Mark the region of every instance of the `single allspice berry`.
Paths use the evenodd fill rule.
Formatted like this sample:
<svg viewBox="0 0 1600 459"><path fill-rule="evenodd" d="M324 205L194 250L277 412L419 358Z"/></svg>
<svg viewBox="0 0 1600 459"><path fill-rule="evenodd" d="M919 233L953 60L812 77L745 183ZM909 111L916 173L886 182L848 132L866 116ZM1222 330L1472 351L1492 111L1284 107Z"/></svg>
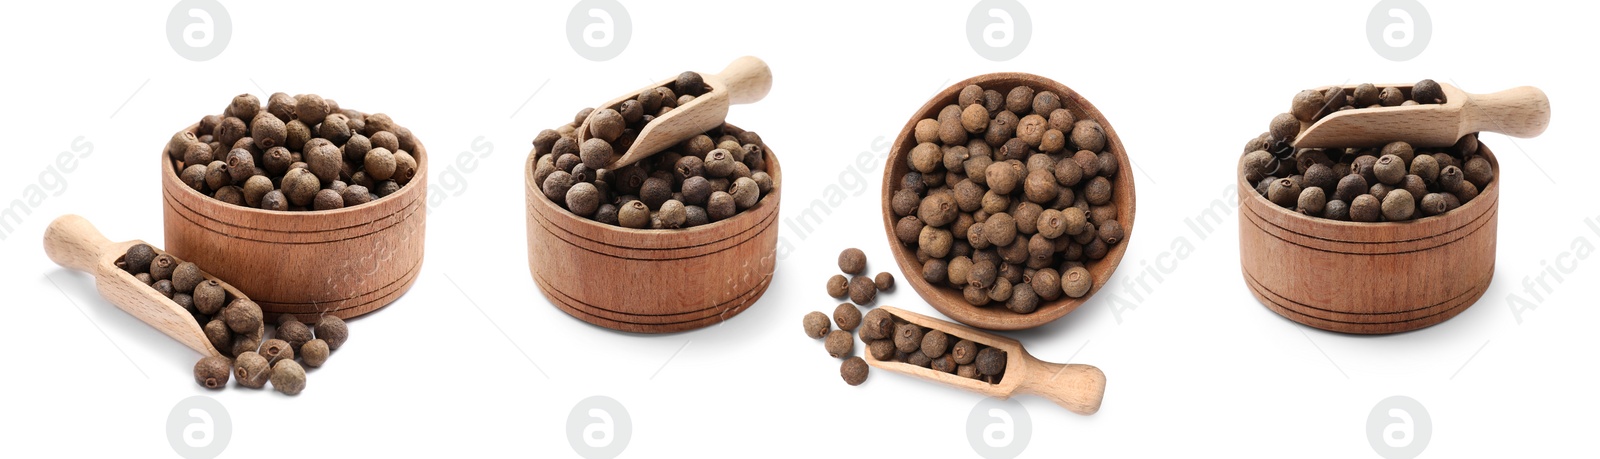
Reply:
<svg viewBox="0 0 1600 459"><path fill-rule="evenodd" d="M842 362L840 372L842 377L846 383L852 386L857 386L863 383L867 379L869 368L865 361L861 357L853 356Z"/></svg>
<svg viewBox="0 0 1600 459"><path fill-rule="evenodd" d="M891 338L895 328L892 314L882 309L873 309L864 316L859 333L864 339L879 340L885 340Z"/></svg>
<svg viewBox="0 0 1600 459"><path fill-rule="evenodd" d="M194 376L197 383L203 387L210 389L222 389L228 381L232 372L232 362L229 358L220 356L208 356L199 360L194 367Z"/></svg>
<svg viewBox="0 0 1600 459"><path fill-rule="evenodd" d="M322 366L328 358L331 351L326 341L319 339L314 339L307 342L302 346L298 348L301 350L298 353L306 365L314 368Z"/></svg>
<svg viewBox="0 0 1600 459"><path fill-rule="evenodd" d="M270 376L271 366L266 358L255 352L245 352L238 355L234 362L236 379L241 386L258 389L265 386Z"/></svg>
<svg viewBox="0 0 1600 459"><path fill-rule="evenodd" d="M873 280L866 276L855 276L849 280L849 295L852 302L859 305L869 305L874 301L877 293L877 289Z"/></svg>
<svg viewBox="0 0 1600 459"><path fill-rule="evenodd" d="M135 244L126 251L123 258L123 266L125 270L132 274L147 273L151 270L151 264L157 256L153 247L146 244Z"/></svg>
<svg viewBox="0 0 1600 459"><path fill-rule="evenodd" d="M337 350L347 341L349 334L346 323L341 319L335 316L329 315L324 315L318 321L314 328L316 338L321 339L327 342L330 350Z"/></svg>
<svg viewBox="0 0 1600 459"><path fill-rule="evenodd" d="M263 313L259 306L251 300L244 298L237 298L221 311L220 317L228 324L230 329L236 333L253 333L263 327Z"/></svg>
<svg viewBox="0 0 1600 459"><path fill-rule="evenodd" d="M213 279L204 281L193 288L192 299L197 310L204 314L211 315L216 314L222 309L225 304L227 293L218 281Z"/></svg>
<svg viewBox="0 0 1600 459"><path fill-rule="evenodd" d="M295 356L294 348L286 341L279 339L269 339L262 342L259 349L261 356L267 359L270 364L275 364L280 361L285 360L293 360Z"/></svg>
<svg viewBox="0 0 1600 459"><path fill-rule="evenodd" d="M829 296L835 298L845 298L849 293L849 279L842 275L832 275L827 282L827 291Z"/></svg>
<svg viewBox="0 0 1600 459"><path fill-rule="evenodd" d="M920 351L924 354L931 358L938 358L944 355L949 347L949 336L944 332L937 330L931 330L924 334L923 338L920 344Z"/></svg>
<svg viewBox="0 0 1600 459"><path fill-rule="evenodd" d="M957 364L964 365L972 363L976 358L979 351L976 343L970 340L962 339L955 344L950 350L951 355Z"/></svg>
<svg viewBox="0 0 1600 459"><path fill-rule="evenodd" d="M848 330L853 331L860 325L863 317L859 309L854 305L850 303L841 303L836 308L833 314L834 321L841 330Z"/></svg>
<svg viewBox="0 0 1600 459"><path fill-rule="evenodd" d="M803 319L803 324L806 335L811 338L816 339L821 339L830 331L831 327L829 319L824 313L817 311L813 311L805 315Z"/></svg>
<svg viewBox="0 0 1600 459"><path fill-rule="evenodd" d="M299 349L306 343L313 339L313 333L309 327L295 319L290 315L287 314L280 317L289 317L281 322L277 325L275 337L290 343L292 348Z"/></svg>
<svg viewBox="0 0 1600 459"><path fill-rule="evenodd" d="M853 349L854 343L850 332L843 330L832 330L826 335L824 343L825 349L831 357L842 358L849 356Z"/></svg>
<svg viewBox="0 0 1600 459"><path fill-rule="evenodd" d="M997 376L1002 374L1006 367L1006 355L1005 351L990 347L991 348L985 348L978 353L976 360L976 364L979 373L986 376Z"/></svg>
<svg viewBox="0 0 1600 459"><path fill-rule="evenodd" d="M862 250L855 248L847 248L840 253L838 257L838 265L841 271L847 274L856 275L861 274L865 271L866 263L866 256Z"/></svg>
<svg viewBox="0 0 1600 459"><path fill-rule="evenodd" d="M896 326L893 338L897 351L909 353L916 352L920 349L924 333L921 327L913 324L906 323Z"/></svg>
<svg viewBox="0 0 1600 459"><path fill-rule="evenodd" d="M894 276L887 272L880 272L875 276L873 280L876 287L879 291L887 291L893 288L894 284Z"/></svg>
<svg viewBox="0 0 1600 459"><path fill-rule="evenodd" d="M287 395L298 395L306 386L306 375L302 366L294 360L281 360L273 365L270 381L274 389Z"/></svg>

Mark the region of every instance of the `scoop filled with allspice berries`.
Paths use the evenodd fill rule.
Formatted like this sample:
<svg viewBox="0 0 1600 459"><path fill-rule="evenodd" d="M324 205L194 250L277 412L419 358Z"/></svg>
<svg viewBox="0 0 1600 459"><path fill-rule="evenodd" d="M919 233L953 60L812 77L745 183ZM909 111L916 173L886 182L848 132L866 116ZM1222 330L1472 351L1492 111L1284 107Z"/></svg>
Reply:
<svg viewBox="0 0 1600 459"><path fill-rule="evenodd" d="M862 340L866 342L865 363L873 367L930 380L1004 400L1018 393L1034 394L1045 398L1077 414L1090 415L1099 411L1107 379L1098 367L1082 364L1059 364L1042 361L1029 354L1018 341L888 306L881 306L870 313L861 326Z"/></svg>
<svg viewBox="0 0 1600 459"><path fill-rule="evenodd" d="M1075 91L1049 79L1019 72L977 76L948 88L922 107L903 129L891 152L883 183L883 219L893 253L912 287L937 310L960 322L986 329L1011 330L1035 327L1064 316L1082 304L1106 282L1121 261L1135 219L1134 173L1123 145L1102 113Z"/></svg>
<svg viewBox="0 0 1600 459"><path fill-rule="evenodd" d="M330 350L339 348L349 336L345 322L333 316L323 316L315 326L315 333L289 315L283 315L276 330L277 338L265 340L266 326L261 308L232 286L208 274L194 263L186 262L141 241L111 243L84 218L70 214L54 220L45 233L45 252L61 266L93 274L102 296L126 312L204 355L194 366L195 383L209 389L223 389L236 372L240 386L261 388L270 380L276 390L293 396L305 386L305 372L294 356L298 353L307 366L322 366Z"/></svg>

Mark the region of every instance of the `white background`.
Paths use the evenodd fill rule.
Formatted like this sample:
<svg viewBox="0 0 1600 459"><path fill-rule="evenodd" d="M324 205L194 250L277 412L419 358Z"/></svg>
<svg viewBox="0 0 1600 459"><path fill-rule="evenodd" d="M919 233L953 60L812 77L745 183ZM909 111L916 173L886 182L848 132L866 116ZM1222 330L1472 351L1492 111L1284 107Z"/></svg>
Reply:
<svg viewBox="0 0 1600 459"><path fill-rule="evenodd" d="M1434 421L1426 458L1594 455L1596 332L1596 261L1566 255L1577 241L1599 245L1600 209L1594 202L1592 140L1596 27L1571 1L1427 2L1435 31L1419 58L1396 63L1377 56L1364 37L1372 2L1026 2L1034 27L1030 48L1008 63L984 60L968 45L964 25L974 2L817 1L795 6L758 2L625 2L633 22L632 44L613 61L585 61L568 45L564 25L574 2L439 2L416 8L389 2L228 2L234 29L229 47L212 61L192 62L175 54L163 34L172 2L28 2L6 6L0 20L5 87L0 206L10 206L81 136L94 148L49 196L0 242L6 330L0 334L0 448L5 456L167 456L166 415L178 401L199 393L219 400L234 422L225 457L350 456L566 457L576 455L565 438L568 411L591 394L610 396L627 407L634 431L624 456L972 455L964 429L977 395L881 371L857 388L840 381L837 361L801 333L801 315L837 304L821 292L840 248L866 249L872 270L894 270L878 214L882 164L862 172L849 165L858 154L880 155L913 111L944 86L983 72L1024 71L1051 77L1086 95L1112 121L1134 162L1140 209L1127 254L1111 285L1078 311L1039 329L1012 334L1042 359L1098 365L1110 379L1101 412L1084 418L1038 398L1022 397L1034 431L1023 457L1146 457L1215 453L1247 457L1377 457L1366 436L1367 413L1386 396L1405 395L1422 402ZM296 397L238 388L213 393L195 385L189 372L198 355L103 301L87 275L58 268L44 256L39 239L51 219L71 212L90 218L111 240L163 241L157 156L170 133L222 108L235 93L318 92L350 108L387 113L419 135L433 156L426 263L414 289L390 307L350 323L354 336ZM1473 308L1439 326L1395 336L1361 337L1320 332L1279 318L1252 299L1239 274L1235 214L1202 238L1184 224L1218 199L1230 204L1236 154L1300 89L1349 82L1410 82L1429 77L1478 93L1531 84L1547 92L1555 110L1549 130L1535 140L1483 135L1503 165L1498 260L1493 286ZM762 301L721 326L661 337L618 333L581 323L550 306L531 281L527 268L521 166L535 132L568 121L577 109L688 69L710 72L747 53L767 60L776 79L765 101L732 109L730 121L761 133L784 163L786 221L835 185L852 196L808 235L784 225L780 237L794 247ZM1518 322L1506 299L1558 258L1577 267ZM1148 291L1125 284L1182 241L1195 249ZM901 288L878 302L934 314L909 288ZM460 154L473 158L461 185L445 190L441 178ZM1113 312L1109 296L1143 294L1136 309ZM1361 288L1362 273L1329 273L1327 280Z"/></svg>

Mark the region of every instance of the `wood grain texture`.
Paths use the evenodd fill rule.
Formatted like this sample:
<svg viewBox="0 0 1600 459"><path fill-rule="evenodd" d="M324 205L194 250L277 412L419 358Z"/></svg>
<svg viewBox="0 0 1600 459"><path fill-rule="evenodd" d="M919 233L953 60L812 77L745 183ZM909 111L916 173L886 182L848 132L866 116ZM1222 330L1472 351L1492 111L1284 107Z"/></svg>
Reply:
<svg viewBox="0 0 1600 459"><path fill-rule="evenodd" d="M670 111L647 124L627 151L623 152L604 169L614 170L636 162L722 125L726 118L730 105L755 103L765 97L772 85L772 73L765 62L752 56L744 56L733 61L719 74L701 74L703 82L711 89L691 101ZM616 109L624 101L635 98L643 91L670 85L676 81L676 74L674 78L653 84L614 99L598 107ZM579 143L589 138L589 122L587 118L576 131Z"/></svg>
<svg viewBox="0 0 1600 459"><path fill-rule="evenodd" d="M1134 172L1123 144L1112 126L1102 113L1077 92L1053 80L1025 73L993 73L970 78L946 88L917 111L905 125L892 147L883 178L881 200L885 234L904 279L920 296L941 313L961 323L992 330L1015 330L1031 328L1051 322L1074 310L1092 298L1109 280L1119 264L1132 240L1136 208ZM955 103L962 88L972 84L999 91L1003 94L1020 85L1027 85L1038 91L1048 90L1057 94L1077 119L1091 119L1100 122L1107 137L1108 148L1118 160L1119 171L1113 182L1113 202L1118 210L1118 220L1125 234L1122 242L1111 248L1104 259L1086 264L1094 280L1091 290L1081 298L1063 297L1054 301L1044 302L1031 314L1017 314L1002 306L976 307L966 302L959 289L930 285L921 276L922 264L917 261L915 250L900 243L894 232L896 218L891 210L891 201L901 178L909 169L907 157L916 145L914 130L918 121L925 118L935 118L944 106Z"/></svg>
<svg viewBox="0 0 1600 459"><path fill-rule="evenodd" d="M280 314L294 314L299 320L314 323L319 316L329 314L348 319L380 309L403 295L414 284L423 260L429 155L419 142L413 155L418 167L414 180L394 194L361 206L325 211L280 212L230 205L197 192L180 182L172 161L161 154L166 247L177 257L195 263L228 280L259 304L270 321Z"/></svg>
<svg viewBox="0 0 1600 459"><path fill-rule="evenodd" d="M1395 141L1405 141L1416 147L1445 147L1453 145L1463 136L1477 132L1494 132L1521 138L1536 137L1548 127L1551 112L1549 99L1540 89L1524 86L1490 94L1469 94L1449 84L1439 83L1446 96L1446 103L1357 109L1335 112L1312 124L1302 123L1302 132L1293 144L1300 148L1329 147L1377 147ZM1407 98L1411 98L1411 85L1379 85L1400 88ZM1356 85L1346 85L1346 91L1353 91Z"/></svg>
<svg viewBox="0 0 1600 459"><path fill-rule="evenodd" d="M1293 321L1326 330L1358 334L1395 333L1423 328L1448 320L1474 303L1490 285L1494 271L1498 213L1499 163L1486 144L1479 151L1490 161L1496 176L1476 198L1445 214L1404 222L1356 223L1309 217L1274 204L1259 195L1251 185L1238 178L1241 262L1243 275L1254 296L1269 309Z"/></svg>
<svg viewBox="0 0 1600 459"><path fill-rule="evenodd" d="M574 317L602 327L636 333L667 333L696 329L724 321L750 307L767 290L775 270L779 223L779 205L783 187L781 166L775 154L767 148L766 166L774 184L773 191L752 207L726 220L692 228L672 230L633 229L600 223L571 213L545 197L533 178L534 155L531 151L524 165L526 188L528 261L531 275L549 302Z"/></svg>
<svg viewBox="0 0 1600 459"><path fill-rule="evenodd" d="M136 279L133 275L115 265L132 246L146 243L138 240L115 243L111 242L89 222L80 216L70 214L59 217L47 227L44 238L44 247L48 256L61 266L91 274L102 297L119 308L170 337L204 355L211 356L222 355L210 343L203 330L190 313L177 304ZM228 293L237 298L249 298L233 286L207 273L203 273L206 279L218 281ZM158 255L167 253L151 245Z"/></svg>
<svg viewBox="0 0 1600 459"><path fill-rule="evenodd" d="M1015 340L984 332L965 326L906 311L890 306L879 307L910 323L944 332L954 339L967 339L976 343L1005 351L1007 356L1006 368L1000 383L994 384L901 362L877 360L865 351L862 358L873 367L933 381L993 397L1006 399L1019 392L1043 397L1077 414L1088 415L1096 413L1100 408L1106 384L1105 374L1095 366L1080 364L1059 364L1042 361L1031 355Z"/></svg>

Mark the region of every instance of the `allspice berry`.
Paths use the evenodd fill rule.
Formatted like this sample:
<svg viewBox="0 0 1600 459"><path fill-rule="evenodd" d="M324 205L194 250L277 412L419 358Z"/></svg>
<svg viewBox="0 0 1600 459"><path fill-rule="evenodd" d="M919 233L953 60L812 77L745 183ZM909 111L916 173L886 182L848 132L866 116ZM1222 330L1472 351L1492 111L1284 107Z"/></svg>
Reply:
<svg viewBox="0 0 1600 459"><path fill-rule="evenodd" d="M1382 215L1381 206L1379 200L1371 194L1362 194L1357 196L1351 201L1349 211L1350 220L1357 222L1375 222L1379 220Z"/></svg>
<svg viewBox="0 0 1600 459"><path fill-rule="evenodd" d="M203 329L211 345L219 352L226 352L231 349L232 343L232 334L223 320L219 319L214 319L204 325Z"/></svg>
<svg viewBox="0 0 1600 459"><path fill-rule="evenodd" d="M920 350L922 340L924 334L921 327L913 324L906 323L896 326L893 338L896 349L901 352L911 353Z"/></svg>
<svg viewBox="0 0 1600 459"><path fill-rule="evenodd" d="M867 343L868 353L875 359L881 361L888 361L893 360L897 351L892 340L886 339L876 339Z"/></svg>
<svg viewBox="0 0 1600 459"><path fill-rule="evenodd" d="M331 351L326 341L319 339L315 339L305 343L300 349L299 354L306 365L314 368L322 366L326 361Z"/></svg>
<svg viewBox="0 0 1600 459"><path fill-rule="evenodd" d="M862 250L855 248L847 248L840 253L838 257L838 265L841 271L847 274L856 275L862 274L865 270L866 264L866 256Z"/></svg>
<svg viewBox="0 0 1600 459"><path fill-rule="evenodd" d="M208 356L199 360L194 367L194 376L197 383L203 387L210 389L222 389L228 381L232 372L230 358L219 356Z"/></svg>
<svg viewBox="0 0 1600 459"><path fill-rule="evenodd" d="M841 330L848 330L853 331L861 324L862 318L862 314L856 306L850 303L841 303L836 308L833 314L834 321Z"/></svg>
<svg viewBox="0 0 1600 459"><path fill-rule="evenodd" d="M298 395L306 386L306 375L302 366L294 360L282 360L273 365L270 381L274 389L287 395Z"/></svg>
<svg viewBox="0 0 1600 459"><path fill-rule="evenodd" d="M1087 294L1093 284L1093 279L1090 273L1083 266L1075 266L1062 273L1060 284L1063 291L1068 297L1075 298L1080 298Z"/></svg>
<svg viewBox="0 0 1600 459"><path fill-rule="evenodd" d="M920 351L925 355L931 358L937 358L943 356L948 349L949 345L949 336L940 330L931 330L924 334L923 338L920 344Z"/></svg>
<svg viewBox="0 0 1600 459"><path fill-rule="evenodd" d="M192 300L197 310L203 314L210 315L217 314L225 305L227 293L218 281L214 280L207 280L195 286L192 290Z"/></svg>
<svg viewBox="0 0 1600 459"><path fill-rule="evenodd" d="M1402 221L1411 219L1415 212L1416 201L1411 192L1404 189L1397 189L1392 191L1383 199L1382 206L1382 211L1385 218L1389 221Z"/></svg>
<svg viewBox="0 0 1600 459"><path fill-rule="evenodd" d="M634 200L626 203L618 209L618 220L621 225L628 228L641 229L649 227L650 223L650 210L642 201Z"/></svg>
<svg viewBox="0 0 1600 459"><path fill-rule="evenodd" d="M275 334L275 337L290 343L291 347L298 349L313 339L313 334L310 328L289 315L283 315L290 318L278 324Z"/></svg>
<svg viewBox="0 0 1600 459"><path fill-rule="evenodd" d="M1395 185L1399 183L1407 173L1407 168L1403 159L1398 156L1391 154L1386 154L1378 159L1374 166L1373 171L1379 182L1390 185Z"/></svg>
<svg viewBox="0 0 1600 459"><path fill-rule="evenodd" d="M863 383L867 378L869 368L865 361L860 357L850 357L841 364L840 374L846 383L852 386L857 386Z"/></svg>
<svg viewBox="0 0 1600 459"><path fill-rule="evenodd" d="M964 365L972 363L976 358L979 352L977 344L971 340L962 339L949 349L951 355L957 364Z"/></svg>
<svg viewBox="0 0 1600 459"><path fill-rule="evenodd" d="M1006 352L992 347L981 350L978 354L976 360L977 369L980 374L986 376L997 376L1002 374L1006 367Z"/></svg>
<svg viewBox="0 0 1600 459"><path fill-rule="evenodd" d="M136 244L127 250L123 257L123 268L130 273L136 274L141 273L148 273L151 269L151 264L157 256L153 248L146 244Z"/></svg>
<svg viewBox="0 0 1600 459"><path fill-rule="evenodd" d="M364 160L364 171L374 180L378 181L389 180L396 171L397 165L393 151L380 147L375 147L368 151Z"/></svg>
<svg viewBox="0 0 1600 459"><path fill-rule="evenodd" d="M237 298L223 309L220 316L228 324L229 329L237 333L253 333L262 328L263 324L263 313L259 306L251 300L244 298Z"/></svg>
<svg viewBox="0 0 1600 459"><path fill-rule="evenodd" d="M862 321L859 333L864 339L879 340L885 340L891 338L895 330L895 326L892 315L886 311L881 309L874 309L866 313Z"/></svg>
<svg viewBox="0 0 1600 459"><path fill-rule="evenodd" d="M832 330L826 335L824 343L825 349L831 357L842 358L849 356L853 349L854 341L849 331L841 330Z"/></svg>
<svg viewBox="0 0 1600 459"><path fill-rule="evenodd" d="M295 354L294 348L286 341L278 339L269 339L262 342L259 349L261 356L267 359L270 364L275 364L280 361L285 360L294 360Z"/></svg>
<svg viewBox="0 0 1600 459"><path fill-rule="evenodd" d="M849 293L849 279L842 275L834 275L827 280L827 291L829 296L835 298L845 298Z"/></svg>
<svg viewBox="0 0 1600 459"><path fill-rule="evenodd" d="M871 278L864 276L854 276L849 283L849 295L852 302L859 305L869 305L874 301L877 291L876 286Z"/></svg>
<svg viewBox="0 0 1600 459"><path fill-rule="evenodd" d="M1293 208L1297 205L1298 199L1302 191L1299 184L1294 180L1287 178L1283 178L1272 182L1268 189L1268 199L1279 206L1287 208Z"/></svg>
<svg viewBox="0 0 1600 459"><path fill-rule="evenodd" d="M887 272L880 272L874 277L873 281L876 287L880 291L887 291L893 288L894 284L894 276Z"/></svg>
<svg viewBox="0 0 1600 459"><path fill-rule="evenodd" d="M349 334L346 323L341 319L335 316L329 315L325 315L320 318L314 328L316 338L326 341L330 350L337 350L347 341Z"/></svg>
<svg viewBox="0 0 1600 459"><path fill-rule="evenodd" d="M831 326L827 315L817 311L813 311L805 315L803 319L803 324L806 335L813 339L822 339L830 330Z"/></svg>
<svg viewBox="0 0 1600 459"><path fill-rule="evenodd" d="M243 352L236 357L234 363L234 370L236 379L241 386L258 389L265 386L270 376L271 366L267 359L255 352Z"/></svg>

